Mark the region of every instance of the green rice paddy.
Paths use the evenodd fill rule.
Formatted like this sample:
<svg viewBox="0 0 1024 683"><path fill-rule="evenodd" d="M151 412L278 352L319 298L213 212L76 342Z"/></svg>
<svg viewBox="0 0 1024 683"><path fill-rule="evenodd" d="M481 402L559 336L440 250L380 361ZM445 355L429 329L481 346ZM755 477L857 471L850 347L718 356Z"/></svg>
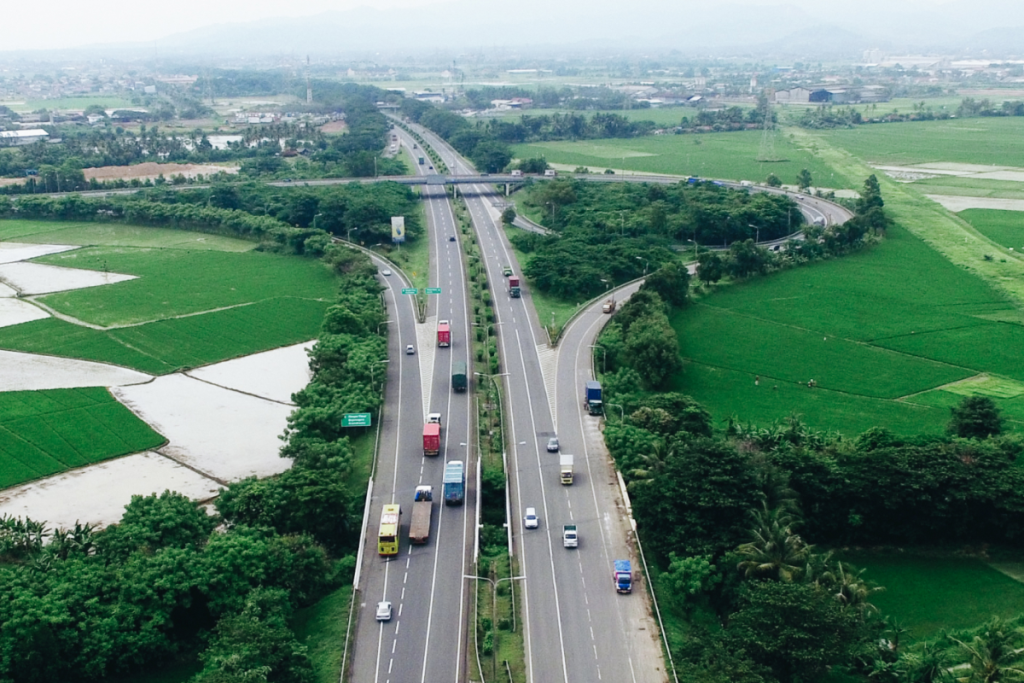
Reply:
<svg viewBox="0 0 1024 683"><path fill-rule="evenodd" d="M160 446L166 440L136 417L104 388L72 389L0 393L0 488L6 487L118 456Z"/></svg>

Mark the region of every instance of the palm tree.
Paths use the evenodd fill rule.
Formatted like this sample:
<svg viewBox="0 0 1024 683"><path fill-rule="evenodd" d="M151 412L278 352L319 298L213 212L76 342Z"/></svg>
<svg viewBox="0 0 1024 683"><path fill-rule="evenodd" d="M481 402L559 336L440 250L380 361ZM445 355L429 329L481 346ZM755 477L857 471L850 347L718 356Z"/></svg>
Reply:
<svg viewBox="0 0 1024 683"><path fill-rule="evenodd" d="M965 676L956 675L956 680L960 683L989 683L1017 681L1024 681L1024 647L1020 647L1024 642L1024 629L1019 627L1011 628L998 616L983 627L968 643L949 635L949 640L959 645L961 652L970 658L966 664L970 672Z"/></svg>
<svg viewBox="0 0 1024 683"><path fill-rule="evenodd" d="M738 569L742 570L747 578L760 577L786 582L793 582L805 575L805 569L813 547L804 543L801 537L791 531L794 519L790 513L782 509L770 509L765 507L754 512L755 526L752 532L753 540L738 547L737 552L747 558L738 564Z"/></svg>
<svg viewBox="0 0 1024 683"><path fill-rule="evenodd" d="M870 612L878 613L878 608L868 601L869 597L884 590L881 586L871 586L862 576L864 569L857 570L849 565L844 565L841 561L837 561L830 569L819 583L829 590L833 598L845 608L856 608L864 616Z"/></svg>

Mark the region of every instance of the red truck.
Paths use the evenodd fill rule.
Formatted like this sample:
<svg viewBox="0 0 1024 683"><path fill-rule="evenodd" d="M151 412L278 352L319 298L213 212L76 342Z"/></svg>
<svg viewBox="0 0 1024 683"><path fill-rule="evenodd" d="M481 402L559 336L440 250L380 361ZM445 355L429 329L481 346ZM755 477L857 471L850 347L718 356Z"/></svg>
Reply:
<svg viewBox="0 0 1024 683"><path fill-rule="evenodd" d="M425 456L437 456L440 451L440 424L428 422L424 425L423 436L423 450Z"/></svg>
<svg viewBox="0 0 1024 683"><path fill-rule="evenodd" d="M438 344L439 347L450 347L450 332L449 321L445 320L441 320L438 324L437 332Z"/></svg>

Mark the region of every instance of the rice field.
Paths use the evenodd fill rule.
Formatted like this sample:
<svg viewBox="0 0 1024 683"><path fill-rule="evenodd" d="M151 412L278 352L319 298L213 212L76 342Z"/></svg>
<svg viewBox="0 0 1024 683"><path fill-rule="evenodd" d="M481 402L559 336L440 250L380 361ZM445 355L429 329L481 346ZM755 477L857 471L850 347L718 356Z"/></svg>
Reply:
<svg viewBox="0 0 1024 683"><path fill-rule="evenodd" d="M1024 420L1024 403L1014 391L1024 376L1019 360L1024 338L1019 311L998 292L967 271L956 267L906 231L895 227L884 242L864 252L721 288L673 316L686 366L673 380L673 389L692 395L722 421L730 416L764 425L796 412L813 428L838 430L852 436L874 425L904 434L941 431L949 417L949 409L965 392L992 395L1011 420ZM955 383L984 374L991 376L983 381ZM805 385L813 378L818 386L811 390Z"/></svg>
<svg viewBox="0 0 1024 683"><path fill-rule="evenodd" d="M283 297L329 300L335 296L335 276L321 261L260 252L233 253L220 251L99 246L55 254L37 259L34 263L135 275L137 279L101 287L52 294L40 300L59 312L91 324L105 326L131 325Z"/></svg>
<svg viewBox="0 0 1024 683"><path fill-rule="evenodd" d="M816 185L843 188L855 187L807 150L797 146L787 135L779 134L774 138L776 155L786 161L760 162L756 160L760 150L762 131L740 131L724 133L648 136L639 138L549 142L518 145L513 148L514 156L520 159L542 157L551 163L562 164L572 167L583 166L598 173L607 168L628 170L633 172L684 175L761 182L773 173L785 183L795 184L798 173L805 168L809 170Z"/></svg>
<svg viewBox="0 0 1024 683"><path fill-rule="evenodd" d="M1024 213L1017 211L970 209L957 214L981 233L994 242L1007 248L1024 253ZM1021 198L1024 199L1024 184L1021 184Z"/></svg>
<svg viewBox="0 0 1024 683"><path fill-rule="evenodd" d="M101 245L135 247L166 248L236 252L250 251L258 245L254 242L215 234L151 227L132 226L119 223L77 223L25 220L0 220L0 240L42 244L58 244L88 246Z"/></svg>
<svg viewBox="0 0 1024 683"><path fill-rule="evenodd" d="M79 467L120 455L136 452L161 445L166 440L114 399L105 388L82 388L0 393L0 488L42 477L70 468Z"/></svg>
<svg viewBox="0 0 1024 683"><path fill-rule="evenodd" d="M157 375L167 374L183 368L197 367L252 353L303 342L316 337L330 301L276 297L267 300L197 315L162 320L136 326L105 330L96 330L51 318L0 329L0 348L11 350L61 356L110 363Z"/></svg>

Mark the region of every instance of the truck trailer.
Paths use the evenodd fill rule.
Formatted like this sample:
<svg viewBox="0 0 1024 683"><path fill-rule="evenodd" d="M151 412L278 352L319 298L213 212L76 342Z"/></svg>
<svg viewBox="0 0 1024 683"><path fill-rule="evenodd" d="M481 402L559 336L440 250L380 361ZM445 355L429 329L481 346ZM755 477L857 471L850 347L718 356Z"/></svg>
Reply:
<svg viewBox="0 0 1024 683"><path fill-rule="evenodd" d="M631 593L632 587L632 583L631 564L629 560L614 560L614 566L613 579L617 593Z"/></svg>
<svg viewBox="0 0 1024 683"><path fill-rule="evenodd" d="M440 429L441 427L439 423L428 422L424 425L423 434L423 451L425 456L437 456L440 451Z"/></svg>
<svg viewBox="0 0 1024 683"><path fill-rule="evenodd" d="M584 396L584 406L588 411L590 415L601 415L603 411L602 400L602 391L601 384L597 381L587 381L585 385Z"/></svg>
<svg viewBox="0 0 1024 683"><path fill-rule="evenodd" d="M437 332L438 347L449 347L451 339L449 321L445 320L442 320L438 322Z"/></svg>
<svg viewBox="0 0 1024 683"><path fill-rule="evenodd" d="M452 365L452 386L454 391L458 392L462 392L466 391L468 385L467 370L467 366L465 362L459 361L455 361Z"/></svg>
<svg viewBox="0 0 1024 683"><path fill-rule="evenodd" d="M560 480L563 485L571 485L573 482L574 471L573 473L574 462L574 458L572 454L560 454Z"/></svg>
<svg viewBox="0 0 1024 683"><path fill-rule="evenodd" d="M446 505L460 505L463 503L465 494L465 476L464 463L461 461L450 461L446 464L443 479L444 499Z"/></svg>
<svg viewBox="0 0 1024 683"><path fill-rule="evenodd" d="M411 544L424 544L429 540L432 508L432 486L418 486L415 491L414 498L412 518L409 535Z"/></svg>
<svg viewBox="0 0 1024 683"><path fill-rule="evenodd" d="M509 276L509 292L511 298L520 298L521 294L520 285L520 280L518 276Z"/></svg>

